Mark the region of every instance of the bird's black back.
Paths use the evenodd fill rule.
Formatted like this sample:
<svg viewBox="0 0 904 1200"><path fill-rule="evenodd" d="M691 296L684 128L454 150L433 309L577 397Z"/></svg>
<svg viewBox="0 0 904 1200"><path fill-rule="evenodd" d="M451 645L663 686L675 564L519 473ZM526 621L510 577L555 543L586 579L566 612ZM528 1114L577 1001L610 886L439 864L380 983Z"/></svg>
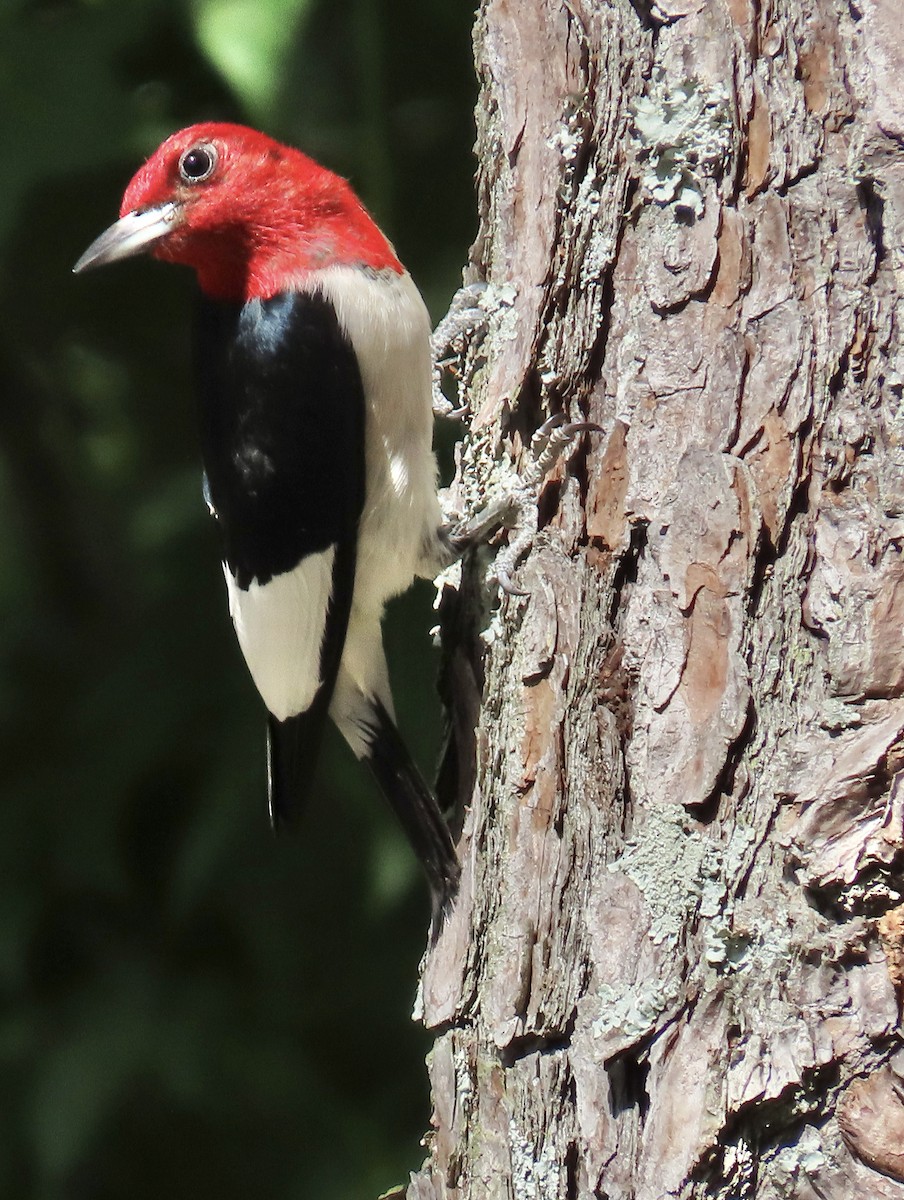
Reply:
<svg viewBox="0 0 904 1200"><path fill-rule="evenodd" d="M267 300L236 303L217 301L202 294L198 310L196 352L201 441L207 492L222 533L225 563L241 590L294 569L307 555L335 547L330 604L323 620L312 623L312 636L321 637L320 687L309 709L280 722L271 714L268 722L270 810L275 825L286 820L297 806L314 766L342 654L354 589L357 533L365 495L365 400L356 356L331 303L320 294L286 292Z"/></svg>
<svg viewBox="0 0 904 1200"><path fill-rule="evenodd" d="M364 501L364 396L357 359L329 301L319 294L286 292L264 301L220 302L202 295L197 326L196 355L202 450L210 497L222 530L225 560L241 588L295 568L304 556L355 537Z"/></svg>

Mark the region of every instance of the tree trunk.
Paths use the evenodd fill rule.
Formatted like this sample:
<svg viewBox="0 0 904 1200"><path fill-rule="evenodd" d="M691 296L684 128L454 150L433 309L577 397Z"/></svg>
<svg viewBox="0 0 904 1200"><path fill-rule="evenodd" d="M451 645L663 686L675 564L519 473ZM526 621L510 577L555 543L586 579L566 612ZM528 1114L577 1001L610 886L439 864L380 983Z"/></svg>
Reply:
<svg viewBox="0 0 904 1200"><path fill-rule="evenodd" d="M604 433L577 439L541 490L536 537L512 578L525 597L486 587L486 562L469 562L442 599L460 795L464 803L462 892L455 913L425 963L418 1011L438 1036L430 1064L435 1109L429 1161L408 1187L409 1200L744 1198L904 1200L904 875L904 410L900 294L904 277L904 17L896 0L484 0L476 27L480 230L465 281L485 281L486 330L465 351L461 385L472 410L453 491L460 508L478 508L506 478L501 464L527 469L531 434L551 412L598 422Z"/></svg>

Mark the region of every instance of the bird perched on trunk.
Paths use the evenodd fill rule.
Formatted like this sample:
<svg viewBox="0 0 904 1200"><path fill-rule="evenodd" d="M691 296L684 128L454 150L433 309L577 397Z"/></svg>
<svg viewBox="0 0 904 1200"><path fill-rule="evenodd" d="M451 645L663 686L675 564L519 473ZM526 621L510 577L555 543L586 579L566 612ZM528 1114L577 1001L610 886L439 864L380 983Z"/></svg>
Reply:
<svg viewBox="0 0 904 1200"><path fill-rule="evenodd" d="M196 361L206 499L222 530L224 571L230 611L242 652L267 709L270 818L277 827L293 815L309 782L328 713L358 758L367 761L425 869L438 912L454 892L459 868L452 843L434 795L417 770L396 729L381 633L384 605L420 575L433 576L446 557L432 443L430 323L422 298L388 242L346 182L302 154L244 126L207 122L171 135L152 155L126 188L118 220L92 244L76 265L76 272L142 253L194 268L199 285Z"/></svg>

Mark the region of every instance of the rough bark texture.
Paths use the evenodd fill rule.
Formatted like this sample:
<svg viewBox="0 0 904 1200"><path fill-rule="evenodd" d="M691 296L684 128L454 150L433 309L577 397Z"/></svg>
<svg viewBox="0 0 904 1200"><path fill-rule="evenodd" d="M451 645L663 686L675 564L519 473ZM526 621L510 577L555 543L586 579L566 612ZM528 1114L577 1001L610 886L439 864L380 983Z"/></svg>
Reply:
<svg viewBox="0 0 904 1200"><path fill-rule="evenodd" d="M541 492L538 533L514 580L529 596L496 596L476 562L442 596L460 790L465 803L462 894L454 916L425 963L418 1011L438 1036L430 1064L435 1109L429 1161L408 1187L409 1200L552 1200L684 1197L904 1200L904 876L904 361L899 300L904 280L904 20L898 0L485 0L476 23L480 232L465 280L485 280L486 332L472 339L461 370L472 413L453 492L459 508L478 507L527 456L531 433L550 412L597 420L606 432L579 440Z"/></svg>

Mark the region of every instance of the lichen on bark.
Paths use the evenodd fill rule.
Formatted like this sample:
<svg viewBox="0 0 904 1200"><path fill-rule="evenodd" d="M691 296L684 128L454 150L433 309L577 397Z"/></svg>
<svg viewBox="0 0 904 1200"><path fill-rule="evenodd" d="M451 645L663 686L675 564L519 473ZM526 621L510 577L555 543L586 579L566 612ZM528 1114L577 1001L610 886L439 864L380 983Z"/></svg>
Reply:
<svg viewBox="0 0 904 1200"><path fill-rule="evenodd" d="M551 412L599 423L604 432L579 439L540 493L538 533L514 580L526 596L487 590L484 557L470 561L441 598L456 770L462 821L462 894L441 938L425 959L417 1012L437 1036L429 1067L435 1107L428 1161L407 1189L411 1200L746 1198L904 1199L897 1133L901 1129L904 671L904 427L900 299L904 274L904 30L892 0L813 0L794 6L771 0L484 0L477 18L479 233L464 280L486 282L487 325L465 356L461 386L471 410L451 499L460 512L482 504L498 478L526 463L531 434Z"/></svg>

